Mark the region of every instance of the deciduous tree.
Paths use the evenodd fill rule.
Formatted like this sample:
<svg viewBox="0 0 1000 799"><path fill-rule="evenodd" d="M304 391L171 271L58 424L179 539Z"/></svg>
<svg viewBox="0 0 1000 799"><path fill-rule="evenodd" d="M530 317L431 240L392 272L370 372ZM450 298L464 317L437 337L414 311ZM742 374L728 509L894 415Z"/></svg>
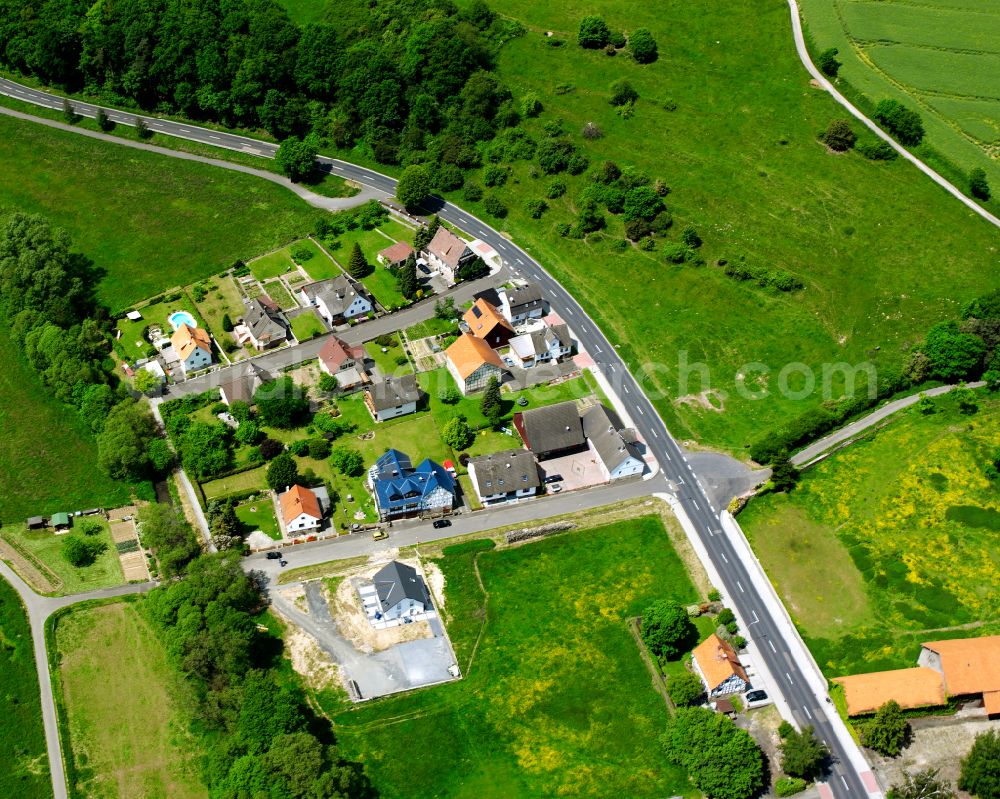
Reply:
<svg viewBox="0 0 1000 799"><path fill-rule="evenodd" d="M599 49L605 47L610 41L610 30L602 17L595 15L588 15L581 20L578 32L578 42L581 47L592 49Z"/></svg>
<svg viewBox="0 0 1000 799"><path fill-rule="evenodd" d="M697 630L683 607L671 600L659 600L647 608L643 613L641 623L641 636L654 655L667 659L675 659L692 647L697 640Z"/></svg>
<svg viewBox="0 0 1000 799"><path fill-rule="evenodd" d="M793 730L785 737L780 746L782 769L791 776L807 779L812 779L818 775L829 755L829 751L825 745L817 739L812 726L808 726L799 731Z"/></svg>
<svg viewBox="0 0 1000 799"><path fill-rule="evenodd" d="M278 492L282 492L299 482L299 474L296 462L290 454L282 453L271 459L266 472L266 482L271 489Z"/></svg>
<svg viewBox="0 0 1000 799"><path fill-rule="evenodd" d="M905 744L910 731L909 724L903 714L900 706L895 700L889 700L879 708L874 718L863 726L863 744L883 755L894 757L898 755Z"/></svg>
<svg viewBox="0 0 1000 799"><path fill-rule="evenodd" d="M996 730L990 730L976 736L969 754L962 760L960 776L958 782L959 789L970 793L979 799L1000 799L1000 733Z"/></svg>
<svg viewBox="0 0 1000 799"><path fill-rule="evenodd" d="M442 440L450 447L455 450L462 450L468 447L472 442L473 438L473 434L465 418L461 416L455 416L448 421L444 426L441 433Z"/></svg>
<svg viewBox="0 0 1000 799"><path fill-rule="evenodd" d="M414 164L409 166L403 171L398 180L396 190L396 197L407 209L411 210L419 208L429 195L431 191L431 176L426 166Z"/></svg>
<svg viewBox="0 0 1000 799"><path fill-rule="evenodd" d="M645 28L638 28L628 37L628 46L635 61L642 64L646 64L654 62L658 56L658 51L657 44L650 31Z"/></svg>

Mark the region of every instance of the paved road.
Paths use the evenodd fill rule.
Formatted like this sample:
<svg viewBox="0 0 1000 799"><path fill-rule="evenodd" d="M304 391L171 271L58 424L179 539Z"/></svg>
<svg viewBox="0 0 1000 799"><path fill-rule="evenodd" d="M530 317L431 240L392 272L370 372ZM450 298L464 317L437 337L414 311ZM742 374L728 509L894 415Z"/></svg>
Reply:
<svg viewBox="0 0 1000 799"><path fill-rule="evenodd" d="M0 575L7 580L19 595L27 611L32 633L35 663L39 682L43 723L54 799L67 799L68 795L60 740L45 639L45 624L50 615L59 609L80 602L144 592L150 590L156 583L130 584L63 597L45 597L38 594L17 575L6 562L0 561Z"/></svg>
<svg viewBox="0 0 1000 799"><path fill-rule="evenodd" d="M897 142L844 97L811 61L804 39L799 8L796 0L787 0L790 8L793 34L796 48L801 61L814 80L834 98L843 107L877 136L889 144L902 157L911 163L932 180L977 214L995 226L1000 227L1000 219L985 209Z"/></svg>
<svg viewBox="0 0 1000 799"><path fill-rule="evenodd" d="M799 451L791 459L792 463L799 467L811 464L839 444L850 441L866 430L891 415L918 402L921 397L925 395L932 397L946 394L959 387L955 385L947 385L929 389L891 402L862 418L845 426ZM985 386L984 382L969 383L968 388L979 388Z"/></svg>
<svg viewBox="0 0 1000 799"><path fill-rule="evenodd" d="M861 799L870 795L853 763L865 769L860 753L835 732L835 724L846 734L841 721L822 698L815 695L803 670L814 661L798 639L789 637L763 598L771 586L759 584L760 573L749 569L741 560L728 537L717 532L721 529L720 515L698 481L686 455L612 345L585 312L581 305L529 254L482 221L449 202L439 201L430 210L493 247L516 274L539 283L546 299L558 310L584 349L589 352L613 390L629 409L634 424L652 452L678 501L677 514L688 519L722 585L718 586L749 633L770 645L759 647L760 656L775 680L771 690L780 691L800 724L812 723L833 754L834 772L828 784L830 794L837 799ZM271 158L276 146L233 134L165 120L148 120L150 130ZM374 171L331 158L320 158L320 168L390 195L394 192L395 180ZM62 99L0 80L0 91L38 104L62 108ZM93 113L93 105L76 104L80 113Z"/></svg>

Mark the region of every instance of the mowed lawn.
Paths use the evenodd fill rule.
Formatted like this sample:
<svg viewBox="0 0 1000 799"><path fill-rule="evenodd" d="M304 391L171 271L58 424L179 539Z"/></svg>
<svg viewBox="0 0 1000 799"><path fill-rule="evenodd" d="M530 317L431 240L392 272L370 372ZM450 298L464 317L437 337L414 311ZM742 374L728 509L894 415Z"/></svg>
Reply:
<svg viewBox="0 0 1000 799"><path fill-rule="evenodd" d="M58 619L54 634L59 660L57 676L68 720L68 735L71 751L65 752L76 773L76 791L81 795L102 799L200 799L208 795L198 776L198 755L183 718L185 689L167 663L166 653L134 603L120 602L112 604L78 607Z"/></svg>
<svg viewBox="0 0 1000 799"><path fill-rule="evenodd" d="M384 700L334 715L339 744L346 754L362 759L383 799L442 797L483 799L552 796L601 797L656 797L693 794L684 773L666 763L656 739L668 718L663 700L656 692L625 622L659 597L691 602L698 597L658 518L645 517L498 551L474 553L464 544L437 560L445 576L447 626L464 676L462 681ZM400 740L420 740L420 756L403 756L398 749ZM477 582L474 560L486 591Z"/></svg>
<svg viewBox="0 0 1000 799"><path fill-rule="evenodd" d="M120 585L125 582L119 559L106 521L99 517L88 518L101 524L102 531L88 537L78 530L71 531L76 536L99 541L105 545L104 551L89 566L75 567L63 556L63 545L67 534L56 534L50 530L28 530L25 524L4 525L3 536L46 566L50 572L44 574L48 578L55 577L54 595L67 595ZM75 519L78 525L81 519Z"/></svg>
<svg viewBox="0 0 1000 799"><path fill-rule="evenodd" d="M41 713L39 687L33 650L32 636L27 616L18 596L6 580L0 579L0 680L0 690L6 699L5 711L0 719L0 796L22 799L51 799L52 793Z"/></svg>
<svg viewBox="0 0 1000 799"><path fill-rule="evenodd" d="M28 516L100 506L113 507L127 503L130 498L130 486L112 479L94 466L97 459L96 445L90 433L84 430L76 414L51 397L32 371L23 364L23 357L4 330L0 329L0 427L3 433L0 437L0 520L5 524L24 521Z"/></svg>
<svg viewBox="0 0 1000 799"><path fill-rule="evenodd" d="M934 400L938 412L924 416L915 407L899 413L887 426L807 471L799 487L789 495L770 495L752 501L738 519L821 665L830 676L914 664L920 641L1000 630L1000 555L995 544L1000 528L1000 492L984 471L1000 445L1000 399L983 395L977 415L963 416L950 396ZM968 629L945 629L968 624Z"/></svg>
<svg viewBox="0 0 1000 799"><path fill-rule="evenodd" d="M311 229L316 212L288 190L264 180L228 170L117 146L7 117L0 117L0 207L42 214L71 234L75 249L92 259L105 275L99 287L99 297L115 311L171 286L184 285L219 271L241 258L245 259L282 245Z"/></svg>

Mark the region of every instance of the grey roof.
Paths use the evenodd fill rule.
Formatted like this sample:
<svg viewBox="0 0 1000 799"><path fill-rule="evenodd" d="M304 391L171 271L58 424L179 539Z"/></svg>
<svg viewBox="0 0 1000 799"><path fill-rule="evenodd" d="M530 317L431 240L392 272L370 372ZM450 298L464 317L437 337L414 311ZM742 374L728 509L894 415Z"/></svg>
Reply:
<svg viewBox="0 0 1000 799"><path fill-rule="evenodd" d="M569 348L572 343L567 324L561 324L547 326L543 329L516 337L520 340L530 341L531 348L535 356L549 352L552 347L553 340L557 341L562 348ZM514 346L512 340L511 346Z"/></svg>
<svg viewBox="0 0 1000 799"><path fill-rule="evenodd" d="M572 448L586 443L579 413L575 401L568 401L523 412L521 418L526 443L533 452L538 453Z"/></svg>
<svg viewBox="0 0 1000 799"><path fill-rule="evenodd" d="M393 561L374 575L373 581L377 596L383 612L387 611L404 599L412 599L423 604L426 609L430 604L429 597L423 580L413 567L397 561Z"/></svg>
<svg viewBox="0 0 1000 799"><path fill-rule="evenodd" d="M537 463L533 454L529 450L518 449L498 452L472 458L468 464L475 467L469 474L473 474L481 496L510 492L531 487L538 487L541 483Z"/></svg>
<svg viewBox="0 0 1000 799"><path fill-rule="evenodd" d="M536 284L532 283L527 284L515 287L506 291L507 298L512 315L516 315L527 312L536 308L545 305L542 299L540 287Z"/></svg>
<svg viewBox="0 0 1000 799"><path fill-rule="evenodd" d="M625 428L621 420L614 411L602 405L595 405L584 413L582 419L584 432L608 470L613 470L630 456L641 460L641 455L636 448L634 443L636 439L635 431Z"/></svg>
<svg viewBox="0 0 1000 799"><path fill-rule="evenodd" d="M387 377L364 390L370 396L372 404L376 412L419 401L421 394L414 375L406 375L398 377Z"/></svg>
<svg viewBox="0 0 1000 799"><path fill-rule="evenodd" d="M572 339L570 335L568 326L564 323L549 325L545 335L553 337L558 340L561 346L567 348L572 345Z"/></svg>
<svg viewBox="0 0 1000 799"><path fill-rule="evenodd" d="M332 316L338 316L344 313L359 295L357 287L343 274L338 276L306 285L302 290L311 301L321 298Z"/></svg>
<svg viewBox="0 0 1000 799"><path fill-rule="evenodd" d="M252 362L244 368L237 367L231 372L232 378L224 383L220 384L220 390L224 392L229 402L240 401L250 403L256 390L265 382L266 374Z"/></svg>
<svg viewBox="0 0 1000 799"><path fill-rule="evenodd" d="M244 323L252 334L253 338L262 343L270 343L287 339L288 325L282 313L273 309L256 297L246 301L247 309L244 315Z"/></svg>

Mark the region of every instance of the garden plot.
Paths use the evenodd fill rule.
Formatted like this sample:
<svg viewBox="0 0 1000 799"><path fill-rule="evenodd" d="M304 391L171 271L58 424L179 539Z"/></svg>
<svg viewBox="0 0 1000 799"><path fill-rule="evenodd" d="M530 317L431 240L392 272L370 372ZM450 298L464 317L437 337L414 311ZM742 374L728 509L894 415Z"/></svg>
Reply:
<svg viewBox="0 0 1000 799"><path fill-rule="evenodd" d="M109 522L111 537L118 555L119 560L126 582L145 581L150 579L147 561L138 538L135 521L136 506L127 506L109 512Z"/></svg>

